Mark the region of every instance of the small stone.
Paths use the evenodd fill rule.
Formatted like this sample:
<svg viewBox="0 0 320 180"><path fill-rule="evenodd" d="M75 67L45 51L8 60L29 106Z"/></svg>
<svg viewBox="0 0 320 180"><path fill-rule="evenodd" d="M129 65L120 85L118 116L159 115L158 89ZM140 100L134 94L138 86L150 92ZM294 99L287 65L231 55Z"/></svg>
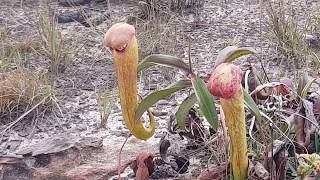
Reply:
<svg viewBox="0 0 320 180"><path fill-rule="evenodd" d="M29 132L26 130L21 130L23 131L19 131L18 134L19 136L24 137L25 137L29 135Z"/></svg>
<svg viewBox="0 0 320 180"><path fill-rule="evenodd" d="M157 85L158 84L152 84L148 86L144 86L144 90L156 90L158 88Z"/></svg>
<svg viewBox="0 0 320 180"><path fill-rule="evenodd" d="M80 131L86 131L87 130L87 126L83 124L76 126L76 129Z"/></svg>
<svg viewBox="0 0 320 180"><path fill-rule="evenodd" d="M121 116L116 116L112 118L114 121L123 121L123 117Z"/></svg>
<svg viewBox="0 0 320 180"><path fill-rule="evenodd" d="M159 105L169 105L171 103L167 100L160 100L156 103Z"/></svg>
<svg viewBox="0 0 320 180"><path fill-rule="evenodd" d="M112 131L112 134L118 137L125 136L126 137L131 133L127 130L124 129L120 131L116 130L117 131Z"/></svg>
<svg viewBox="0 0 320 180"><path fill-rule="evenodd" d="M162 116L168 115L168 112L166 111L161 111L155 110L151 113L153 113L153 115L157 117Z"/></svg>
<svg viewBox="0 0 320 180"><path fill-rule="evenodd" d="M21 142L21 140L10 140L12 141L8 142L5 148L6 149L11 150L9 151L14 151L20 146Z"/></svg>
<svg viewBox="0 0 320 180"><path fill-rule="evenodd" d="M67 7L76 6L88 4L92 1L90 0L59 0L59 5Z"/></svg>

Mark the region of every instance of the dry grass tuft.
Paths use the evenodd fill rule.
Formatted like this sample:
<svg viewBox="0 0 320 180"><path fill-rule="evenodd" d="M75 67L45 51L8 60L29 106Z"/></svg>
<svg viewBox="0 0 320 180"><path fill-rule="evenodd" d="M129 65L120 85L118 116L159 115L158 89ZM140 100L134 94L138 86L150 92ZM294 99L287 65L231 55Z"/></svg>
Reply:
<svg viewBox="0 0 320 180"><path fill-rule="evenodd" d="M139 33L138 35L141 51L142 57L146 56L153 53L163 53L170 54L173 52L175 36L174 38L174 13L170 12L170 7L167 3L162 0L144 0L139 2L139 12L138 17L134 18L132 22L127 23L134 24L137 28Z"/></svg>
<svg viewBox="0 0 320 180"><path fill-rule="evenodd" d="M57 20L54 15L50 16L47 16L43 14L41 14L39 18L39 20L37 24L38 31L41 41L42 46L42 50L47 57L49 58L50 62L50 66L49 71L55 74L59 73L64 71L69 63L69 55L70 50L71 49L67 48L66 44L61 35L61 32L59 31L58 24Z"/></svg>
<svg viewBox="0 0 320 180"><path fill-rule="evenodd" d="M298 22L297 17L291 9L285 8L290 6L283 0L276 1L269 0L265 1L267 15L269 20L267 21L271 31L271 38L275 41L277 45L277 49L281 54L285 56L286 60L288 60L288 64L292 64L296 65L292 68L301 68L301 64L298 63L306 63L307 45L305 41L305 33L300 30Z"/></svg>
<svg viewBox="0 0 320 180"><path fill-rule="evenodd" d="M107 121L112 110L114 105L115 105L116 101L116 99L114 95L115 94L112 90L108 90L107 88L105 89L103 89L98 95L98 100L99 110L101 122L100 126L104 128L106 127Z"/></svg>
<svg viewBox="0 0 320 180"><path fill-rule="evenodd" d="M275 42L276 48L280 54L284 56L280 64L285 60L286 65L293 68L296 74L299 74L299 69L304 68L314 68L316 71L320 65L319 56L320 39L319 35L320 25L319 6L309 10L311 11L306 13L304 18L306 21L301 24L299 20L300 16L296 13L291 1L283 0L265 0L265 5L268 19L267 20L268 25L270 29L271 34L270 39ZM312 44L310 38L306 38L312 36L316 40L312 40ZM316 48L312 47L315 46Z"/></svg>
<svg viewBox="0 0 320 180"><path fill-rule="evenodd" d="M33 52L41 48L41 44L38 38L26 38L22 40L18 40L12 37L11 31L12 30L7 27L3 27L1 28L0 29L0 72L8 71L9 70L19 65L22 55ZM18 38L21 39L23 38Z"/></svg>
<svg viewBox="0 0 320 180"><path fill-rule="evenodd" d="M51 101L52 91L51 87L43 77L34 74L28 70L20 68L17 70L0 74L0 117L10 117L15 118L23 113L24 113L35 106L42 101L44 102L39 105L37 105L37 109L46 109L50 107Z"/></svg>

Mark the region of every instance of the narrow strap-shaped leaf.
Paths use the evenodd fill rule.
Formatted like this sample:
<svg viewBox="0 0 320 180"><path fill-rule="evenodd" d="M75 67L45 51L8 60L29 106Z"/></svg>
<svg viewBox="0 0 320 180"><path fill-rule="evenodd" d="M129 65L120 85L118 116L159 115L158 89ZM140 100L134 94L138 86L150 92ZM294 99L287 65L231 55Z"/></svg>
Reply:
<svg viewBox="0 0 320 180"><path fill-rule="evenodd" d="M244 101L244 102L246 106L256 118L259 121L261 121L261 117L262 119L260 112L260 111L256 104L252 98L244 88L243 87Z"/></svg>
<svg viewBox="0 0 320 180"><path fill-rule="evenodd" d="M310 89L312 84L313 84L316 79L314 78L311 79L311 80L307 82L307 83L303 88L301 94L300 93L301 98L305 98L306 97L308 92L309 92Z"/></svg>
<svg viewBox="0 0 320 180"><path fill-rule="evenodd" d="M298 95L301 96L303 89L308 82L308 77L307 73L304 73L304 74L300 76L298 83L297 92Z"/></svg>
<svg viewBox="0 0 320 180"><path fill-rule="evenodd" d="M148 110L148 108L149 108L157 102L162 99L178 91L191 86L191 84L190 80L180 80L169 87L165 89L154 92L149 95L144 99L139 104L135 114L135 118L136 120L140 119L144 112Z"/></svg>
<svg viewBox="0 0 320 180"><path fill-rule="evenodd" d="M168 55L157 54L153 54L148 56L141 61L138 66L138 73L143 70L152 66L157 65L169 66L170 67L178 68L187 73L187 74L191 74L189 66L184 62L180 59L176 57Z"/></svg>
<svg viewBox="0 0 320 180"><path fill-rule="evenodd" d="M218 118L216 110L215 103L213 96L209 93L207 86L204 81L201 78L194 76L192 78L192 84L198 101L200 109L202 113L214 130L217 130L218 126Z"/></svg>
<svg viewBox="0 0 320 180"><path fill-rule="evenodd" d="M236 46L228 46L219 52L215 62L215 67L222 63L229 63L238 58L244 55L253 54L255 54L255 50L253 48L247 47L242 47L240 48Z"/></svg>
<svg viewBox="0 0 320 180"><path fill-rule="evenodd" d="M185 121L189 112L189 111L194 105L197 101L197 98L195 94L193 94L184 99L184 100L180 105L176 113L177 122L178 128L183 129L185 128Z"/></svg>

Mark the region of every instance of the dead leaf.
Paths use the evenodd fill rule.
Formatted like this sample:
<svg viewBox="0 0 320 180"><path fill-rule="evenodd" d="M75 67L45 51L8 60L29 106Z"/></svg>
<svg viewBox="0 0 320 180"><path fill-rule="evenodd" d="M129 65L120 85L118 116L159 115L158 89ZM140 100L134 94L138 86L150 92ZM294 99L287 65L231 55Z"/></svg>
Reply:
<svg viewBox="0 0 320 180"><path fill-rule="evenodd" d="M180 141L182 140L180 135L176 134L167 134L167 133L161 138L160 143L160 152L161 160L166 164L170 165L172 169L176 172L181 174L186 172L188 169L190 164L188 156L185 156L185 154L184 149L185 151L189 147L187 142L185 141Z"/></svg>
<svg viewBox="0 0 320 180"><path fill-rule="evenodd" d="M318 124L314 113L314 104L308 100L302 99L298 109L297 108L297 113L293 114L289 117L288 118L289 123L294 126L296 137L296 142L301 146L308 148L308 147L311 143L311 135L316 132L317 124Z"/></svg>
<svg viewBox="0 0 320 180"><path fill-rule="evenodd" d="M304 130L306 136L305 137L305 147L309 146L310 142L310 140L311 134L315 132L316 130L316 125L318 124L315 117L313 110L313 105L310 101L303 99L302 98L303 108L304 106L305 117L308 119L305 119Z"/></svg>
<svg viewBox="0 0 320 180"><path fill-rule="evenodd" d="M178 126L175 116L170 116L170 120L168 124L168 128L170 133L174 134L178 133L180 136L188 139L190 146L187 148L195 149L199 147L199 144L202 144L204 141L206 136L210 134L203 124L203 121L199 116L198 112L193 108L191 108L186 118L185 123L185 129L182 130L177 128Z"/></svg>
<svg viewBox="0 0 320 180"><path fill-rule="evenodd" d="M161 159L166 162L167 162L167 155L168 149L171 145L169 140L167 138L168 134L166 133L160 140L160 145L159 150Z"/></svg>
<svg viewBox="0 0 320 180"><path fill-rule="evenodd" d="M282 77L284 78L280 78L280 83L282 83L286 85L288 87L292 89L294 89L294 81L293 80L286 77Z"/></svg>
<svg viewBox="0 0 320 180"><path fill-rule="evenodd" d="M270 144L266 147L265 152L265 158L264 165L265 167L272 176L272 179L279 180L287 179L286 178L286 165L288 154L287 156L287 151L285 147L285 143L281 141L277 140L274 140L273 143Z"/></svg>
<svg viewBox="0 0 320 180"><path fill-rule="evenodd" d="M135 174L137 180L148 180L150 175L153 173L154 169L154 160L153 162L154 155L151 153L146 152L142 152L138 154L135 161L131 164L131 168L132 168Z"/></svg>
<svg viewBox="0 0 320 180"><path fill-rule="evenodd" d="M272 83L268 83L257 86L255 90L250 93L251 96L256 97L260 100L264 100L268 98L269 96L274 95L280 95L280 94L284 96L288 95L290 91L286 84L279 82L270 82Z"/></svg>
<svg viewBox="0 0 320 180"><path fill-rule="evenodd" d="M311 93L310 98L310 99L313 103L313 110L314 114L319 115L320 115L320 90L319 92L315 92Z"/></svg>
<svg viewBox="0 0 320 180"><path fill-rule="evenodd" d="M257 76L257 70L250 64L248 68L248 69L244 75L243 80L242 78L242 83L243 87L245 87L248 91L249 93L255 90L258 85L262 85L261 84Z"/></svg>
<svg viewBox="0 0 320 180"><path fill-rule="evenodd" d="M197 180L218 180L223 179L228 176L228 175L230 172L230 164L229 162L225 162L221 164L221 165L213 167L209 169L205 170L202 172L200 174L197 178Z"/></svg>
<svg viewBox="0 0 320 180"><path fill-rule="evenodd" d="M305 144L305 138L304 125L305 121L303 117L299 115L295 114L293 116L293 123L295 131L296 137L296 141L299 145L304 146Z"/></svg>
<svg viewBox="0 0 320 180"><path fill-rule="evenodd" d="M257 162L256 163L254 167L255 173L258 177L260 179L265 180L269 179L270 174L269 173L261 163Z"/></svg>

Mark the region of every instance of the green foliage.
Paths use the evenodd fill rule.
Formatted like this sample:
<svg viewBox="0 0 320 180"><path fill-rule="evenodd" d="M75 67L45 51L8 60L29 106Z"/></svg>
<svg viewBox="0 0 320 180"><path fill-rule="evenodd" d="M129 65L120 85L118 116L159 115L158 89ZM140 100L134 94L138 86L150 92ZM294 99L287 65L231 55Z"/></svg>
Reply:
<svg viewBox="0 0 320 180"><path fill-rule="evenodd" d="M185 82L189 82L188 86L191 86L191 82L192 80L192 86L196 94L196 99L200 106L200 109L209 123L215 130L218 125L218 120L217 113L215 108L214 101L211 94L208 92L207 87L203 80L197 77L192 71L188 65L178 58L172 56L164 55L157 55L151 55L147 57L139 64L138 68L138 72L155 65L159 65L173 67L183 70L187 75L192 74L193 78L190 80L184 80ZM151 106L161 99L170 95L182 89L187 88L187 86L181 86L179 82L170 87L163 90L158 91L151 94L140 103L137 110L135 118L141 117L144 112ZM188 98L184 100L183 106L180 109L176 115L178 119L179 123L179 128L183 128L185 125L185 118L189 111L192 106L193 98L189 99Z"/></svg>
<svg viewBox="0 0 320 180"><path fill-rule="evenodd" d="M144 99L141 102L138 106L137 111L136 109L135 119L140 119L144 112L145 112L153 105L160 100L178 91L186 88L191 86L191 84L190 80L180 80L169 87L165 89L154 92L149 95Z"/></svg>
<svg viewBox="0 0 320 180"><path fill-rule="evenodd" d="M239 39L235 37L236 38L226 39L224 43L226 46L237 46L240 42L240 40Z"/></svg>
<svg viewBox="0 0 320 180"><path fill-rule="evenodd" d="M201 113L212 127L214 129L218 129L218 118L216 110L215 101L213 97L209 92L206 84L200 77L193 73L191 64L187 64L177 57L159 54L155 54L147 57L141 61L138 67L138 73L152 66L158 65L170 67L177 68L185 72L187 76L188 80L183 80L176 83L165 89L158 91L152 93L143 100L139 105L135 115L135 119L139 119L148 109L158 101L180 90L190 87L192 81L192 87L194 92L182 102L177 111L176 116L179 128L185 128L185 121L190 109L198 103ZM227 62L231 62L237 58L244 55L251 54L255 53L253 49L249 48L239 48L235 46L229 46L222 50L219 54L216 62L221 63ZM259 120L262 116L259 114L259 110L254 102L247 92L245 97L246 105Z"/></svg>
<svg viewBox="0 0 320 180"><path fill-rule="evenodd" d="M255 54L255 51L251 48L244 47L240 48L236 46L228 46L219 52L215 62L215 67L222 63L226 63L229 62L229 63L240 57L244 55L253 54Z"/></svg>
<svg viewBox="0 0 320 180"><path fill-rule="evenodd" d="M298 175L303 179L307 179L308 176L317 176L318 178L319 173L320 161L320 157L318 154L314 153L312 154L303 154L299 160L299 165L297 171Z"/></svg>
<svg viewBox="0 0 320 180"><path fill-rule="evenodd" d="M305 74L299 79L298 88L297 92L298 94L301 98L305 98L310 89L312 84L313 84L316 79L314 78L309 77L307 73L303 73Z"/></svg>
<svg viewBox="0 0 320 180"><path fill-rule="evenodd" d="M148 56L141 61L138 66L138 72L142 71L142 70L156 65L160 65L165 66L177 68L187 73L191 73L189 67L189 66L180 59L176 57L167 55L158 54L154 54L149 56Z"/></svg>
<svg viewBox="0 0 320 180"><path fill-rule="evenodd" d="M63 71L69 63L69 55L71 51L71 46L66 46L65 40L63 39L60 31L59 31L57 19L53 16L40 15L39 20L37 24L37 28L39 36L40 36L43 54L44 54L49 58L50 62L50 71L56 74Z"/></svg>
<svg viewBox="0 0 320 180"><path fill-rule="evenodd" d="M110 97L110 92L106 89L105 89L100 93L99 94L98 100L99 104L99 109L101 122L100 126L103 127L105 127L107 123L107 121L112 109L113 104L114 106L115 101L114 99Z"/></svg>
<svg viewBox="0 0 320 180"><path fill-rule="evenodd" d="M250 111L253 115L254 114L257 120L261 120L262 117L261 116L260 111L256 104L252 98L248 93L246 90L243 90L244 99L245 105Z"/></svg>
<svg viewBox="0 0 320 180"><path fill-rule="evenodd" d="M194 106L197 101L196 93L195 95L193 92L193 94L187 97L180 105L176 113L177 122L178 128L183 129L185 128L185 120L188 114L190 109Z"/></svg>
<svg viewBox="0 0 320 180"><path fill-rule="evenodd" d="M190 79L192 79L192 83L199 105L201 111L204 116L211 126L216 130L217 130L218 126L218 118L215 105L215 102L212 95L210 94L206 85L204 81L198 77L195 76Z"/></svg>

